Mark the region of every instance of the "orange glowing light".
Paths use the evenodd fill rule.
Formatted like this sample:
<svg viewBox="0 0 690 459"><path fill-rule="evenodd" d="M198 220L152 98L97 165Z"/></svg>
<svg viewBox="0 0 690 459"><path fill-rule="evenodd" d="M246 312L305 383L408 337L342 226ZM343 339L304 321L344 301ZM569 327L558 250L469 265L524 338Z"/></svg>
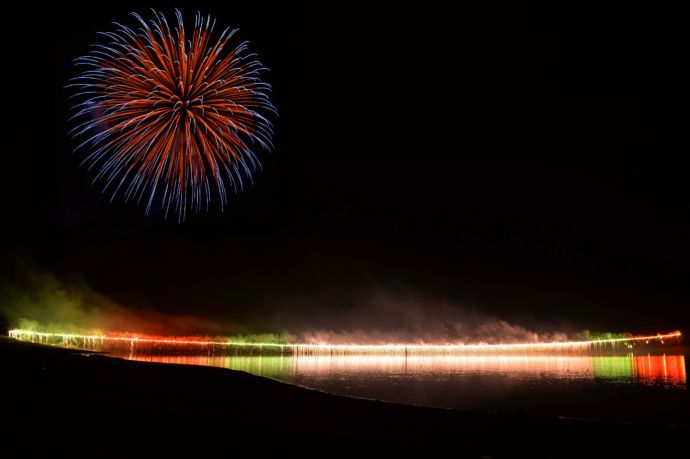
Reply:
<svg viewBox="0 0 690 459"><path fill-rule="evenodd" d="M635 356L635 368L638 378L651 381L663 379L672 382L683 383L686 381L686 377L684 357L677 355L669 356L665 355L657 356L647 355L645 356Z"/></svg>

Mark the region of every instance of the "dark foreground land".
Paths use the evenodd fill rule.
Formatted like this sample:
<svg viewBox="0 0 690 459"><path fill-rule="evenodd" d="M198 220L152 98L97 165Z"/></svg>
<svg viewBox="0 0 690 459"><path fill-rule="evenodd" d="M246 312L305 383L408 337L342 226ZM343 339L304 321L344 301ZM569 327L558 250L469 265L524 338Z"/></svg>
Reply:
<svg viewBox="0 0 690 459"><path fill-rule="evenodd" d="M676 451L690 433L690 427L662 425L614 424L510 415L474 413L409 406L335 396L292 386L240 372L214 368L133 362L105 356L17 342L5 338L0 341L3 387L3 416L7 422L2 435L3 457L284 457L288 454L298 457L364 457L397 455L403 457L638 457L644 454L667 455Z"/></svg>

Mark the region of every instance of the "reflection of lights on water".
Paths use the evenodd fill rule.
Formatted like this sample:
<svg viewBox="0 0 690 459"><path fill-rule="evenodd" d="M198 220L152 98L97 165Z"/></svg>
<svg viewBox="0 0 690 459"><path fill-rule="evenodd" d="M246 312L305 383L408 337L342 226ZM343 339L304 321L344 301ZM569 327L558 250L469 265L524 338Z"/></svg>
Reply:
<svg viewBox="0 0 690 459"><path fill-rule="evenodd" d="M611 379L630 378L647 383L653 383L661 381L677 384L686 384L686 374L684 356L680 355L630 355L624 356L593 356L593 375L600 378Z"/></svg>
<svg viewBox="0 0 690 459"><path fill-rule="evenodd" d="M251 356L147 355L140 354L129 357L134 360L163 363L211 366L243 371L282 380L289 380L294 376L308 376L312 378L342 374L374 374L379 376L404 375L418 376L431 375L474 375L531 377L570 380L595 379L652 384L661 383L680 386L686 385L685 361L683 355L605 356L532 355L528 356L504 355L338 355L333 356L315 355Z"/></svg>
<svg viewBox="0 0 690 459"><path fill-rule="evenodd" d="M195 347L197 351L236 351L252 353L260 353L267 352L284 354L315 355L386 354L415 354L512 353L531 353L535 352L562 353L594 352L614 350L631 349L633 344L641 342L647 343L654 341L664 344L664 339L680 338L680 331L658 335L583 341L554 342L546 343L489 344L386 344L382 345L354 344L341 345L337 344L299 344L249 343L182 338L93 335L83 335L60 333L45 333L16 329L10 331L10 336L17 339L61 345L69 347L97 348L101 350L107 350L112 347L127 345L131 349L145 347L154 352L163 348L174 348L178 351L193 352Z"/></svg>

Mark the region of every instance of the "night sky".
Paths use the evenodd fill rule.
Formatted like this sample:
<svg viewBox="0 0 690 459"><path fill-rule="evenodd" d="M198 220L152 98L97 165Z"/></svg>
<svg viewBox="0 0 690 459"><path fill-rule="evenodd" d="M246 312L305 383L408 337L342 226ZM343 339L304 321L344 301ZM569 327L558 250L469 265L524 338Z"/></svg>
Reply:
<svg viewBox="0 0 690 459"><path fill-rule="evenodd" d="M129 11L147 12L139 2L96 2L87 9L69 5L19 12L5 39L11 50L3 67L12 80L5 108L13 113L3 135L4 243L3 277L15 277L17 260L62 278L78 278L121 304L242 324L261 332L297 323L333 327L374 290L417 297L525 325L609 331L658 332L688 326L686 312L690 298L690 193L687 139L675 140L688 126L681 122L680 67L687 56L675 18L643 11L449 10L429 2L380 10L348 2L322 9L287 4L277 7L259 2L150 3L168 13L176 5L189 17L196 9L213 14L219 23L236 27L271 71L267 76L278 111L274 153L261 155L264 164L253 185L231 199L229 208L191 216L183 223L120 201L111 204L90 181L69 137L67 80L76 74L70 60L85 53L99 31L111 30L110 21L129 21Z"/></svg>

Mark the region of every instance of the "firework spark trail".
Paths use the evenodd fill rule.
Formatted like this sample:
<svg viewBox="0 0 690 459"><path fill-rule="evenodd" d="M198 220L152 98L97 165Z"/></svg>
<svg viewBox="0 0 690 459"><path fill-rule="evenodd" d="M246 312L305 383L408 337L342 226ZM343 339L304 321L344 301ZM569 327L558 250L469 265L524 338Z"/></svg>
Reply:
<svg viewBox="0 0 690 459"><path fill-rule="evenodd" d="M10 337L31 341L60 343L65 346L93 348L100 343L121 343L131 346L146 344L152 345L231 348L250 351L277 350L282 353L317 355L322 354L352 355L365 354L439 354L472 353L567 352L595 352L619 345L631 346L636 343L658 342L663 344L665 340L678 339L682 336L680 331L663 334L597 340L537 343L505 344L401 344L373 345L293 344L263 343L243 343L239 342L178 338L96 335L84 335L60 333L45 333L26 330L15 329L10 331Z"/></svg>
<svg viewBox="0 0 690 459"><path fill-rule="evenodd" d="M261 166L253 150L256 145L267 151L272 148L272 124L265 116L277 113L268 96L271 87L259 78L266 69L247 49L247 41L231 47L231 42L237 30L226 29L214 40L215 19L197 13L191 33L187 33L181 13L176 10L176 24L171 27L163 14L154 11L155 18L147 21L134 12L137 23L133 28L115 22L116 30L99 34L109 40L106 44L96 44L90 53L75 60L76 65L84 68L68 87L77 88L74 96L80 101L73 107L76 112L72 118L80 121L70 134L81 141L76 149L90 149L82 163L97 171L93 180L105 182L104 191L112 188L112 201L118 193L123 193L125 200L135 199L140 203L145 194L147 215L158 195L167 217L171 205L181 221L187 210L208 209L212 194L217 193L222 207L227 201L227 188L242 189L244 176L251 181L252 172Z"/></svg>

